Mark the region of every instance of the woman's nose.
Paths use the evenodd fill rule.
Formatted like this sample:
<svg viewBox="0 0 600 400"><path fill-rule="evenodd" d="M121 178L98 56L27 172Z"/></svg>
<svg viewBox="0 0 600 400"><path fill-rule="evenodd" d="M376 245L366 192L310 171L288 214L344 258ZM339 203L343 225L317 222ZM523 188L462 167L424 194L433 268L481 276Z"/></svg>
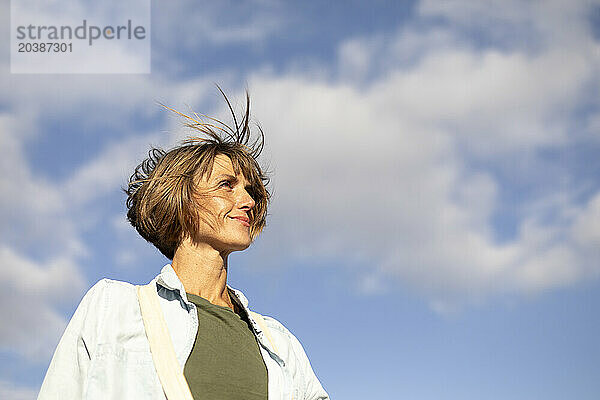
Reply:
<svg viewBox="0 0 600 400"><path fill-rule="evenodd" d="M241 196L238 203L239 203L240 208L245 208L252 209L255 205L255 200L250 195L247 190L243 189L242 192Z"/></svg>

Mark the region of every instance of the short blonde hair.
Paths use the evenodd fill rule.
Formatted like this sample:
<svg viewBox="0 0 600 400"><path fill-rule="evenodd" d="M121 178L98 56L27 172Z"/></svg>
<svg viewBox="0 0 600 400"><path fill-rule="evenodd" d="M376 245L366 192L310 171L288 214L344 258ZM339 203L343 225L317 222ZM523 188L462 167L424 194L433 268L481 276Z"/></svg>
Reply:
<svg viewBox="0 0 600 400"><path fill-rule="evenodd" d="M187 119L185 125L195 130L198 135L190 138L179 145L167 151L157 148L151 148L147 158L138 165L129 180L129 184L124 190L127 195L127 218L140 235L155 246L163 255L172 260L176 249L187 235L194 237L197 221L200 219L212 225L211 217L198 211L204 208L197 200L210 194L198 192L197 180L211 173L217 154L227 155L231 160L236 174L242 173L249 184L248 192L255 202L255 206L250 210L250 233L252 241L258 236L266 224L267 209L271 196L267 188L269 178L257 161L264 145L264 134L259 125L255 124L260 135L249 145L251 135L250 118L250 97L246 91L246 105L241 122L239 123L228 99L219 87L233 116L234 129L219 120L209 117L210 123L204 123L196 113L194 118L166 107Z"/></svg>

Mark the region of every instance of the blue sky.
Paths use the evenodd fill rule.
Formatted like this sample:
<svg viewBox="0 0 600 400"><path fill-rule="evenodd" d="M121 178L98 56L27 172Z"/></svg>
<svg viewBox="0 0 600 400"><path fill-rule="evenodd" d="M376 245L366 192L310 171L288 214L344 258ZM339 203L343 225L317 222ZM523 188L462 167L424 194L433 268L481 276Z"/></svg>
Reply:
<svg viewBox="0 0 600 400"><path fill-rule="evenodd" d="M333 398L484 399L597 399L600 394L600 281L600 103L600 3L596 1L544 1L287 2L260 0L244 2L152 2L152 74L36 75L10 74L9 42L0 41L0 147L3 151L0 179L0 280L5 288L0 298L0 357L0 399L34 399L56 343L84 292L102 277L145 283L168 261L127 227L122 186L151 145L170 146L188 135L180 120L155 104L158 100L179 110L227 116L214 83L221 85L239 107L246 86L251 93L253 115L267 133L263 162L272 172L273 201L266 230L251 248L230 258L230 284L243 290L256 310L279 319L300 338L322 383ZM1 30L10 37L9 2L2 0Z"/></svg>

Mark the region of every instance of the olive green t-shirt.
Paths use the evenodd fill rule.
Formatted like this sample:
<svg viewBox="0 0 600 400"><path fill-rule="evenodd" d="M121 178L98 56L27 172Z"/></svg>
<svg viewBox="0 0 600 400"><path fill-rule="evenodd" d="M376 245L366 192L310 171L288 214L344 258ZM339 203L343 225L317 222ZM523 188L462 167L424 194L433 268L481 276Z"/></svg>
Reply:
<svg viewBox="0 0 600 400"><path fill-rule="evenodd" d="M267 400L267 371L259 349L258 344L248 321L229 308L215 305L202 297L187 293L187 298L197 306L199 328L192 351L184 367L184 373L193 396L195 400L227 400L231 399L258 400Z"/></svg>

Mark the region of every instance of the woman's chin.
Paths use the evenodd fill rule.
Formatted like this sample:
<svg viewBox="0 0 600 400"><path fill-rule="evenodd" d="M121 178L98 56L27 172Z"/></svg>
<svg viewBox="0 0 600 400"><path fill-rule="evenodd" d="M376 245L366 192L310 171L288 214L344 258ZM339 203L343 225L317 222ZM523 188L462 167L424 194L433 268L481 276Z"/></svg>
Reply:
<svg viewBox="0 0 600 400"><path fill-rule="evenodd" d="M231 252L236 251L242 251L246 249L251 245L252 241L248 238L239 238L241 239L230 243L229 246L228 246Z"/></svg>

